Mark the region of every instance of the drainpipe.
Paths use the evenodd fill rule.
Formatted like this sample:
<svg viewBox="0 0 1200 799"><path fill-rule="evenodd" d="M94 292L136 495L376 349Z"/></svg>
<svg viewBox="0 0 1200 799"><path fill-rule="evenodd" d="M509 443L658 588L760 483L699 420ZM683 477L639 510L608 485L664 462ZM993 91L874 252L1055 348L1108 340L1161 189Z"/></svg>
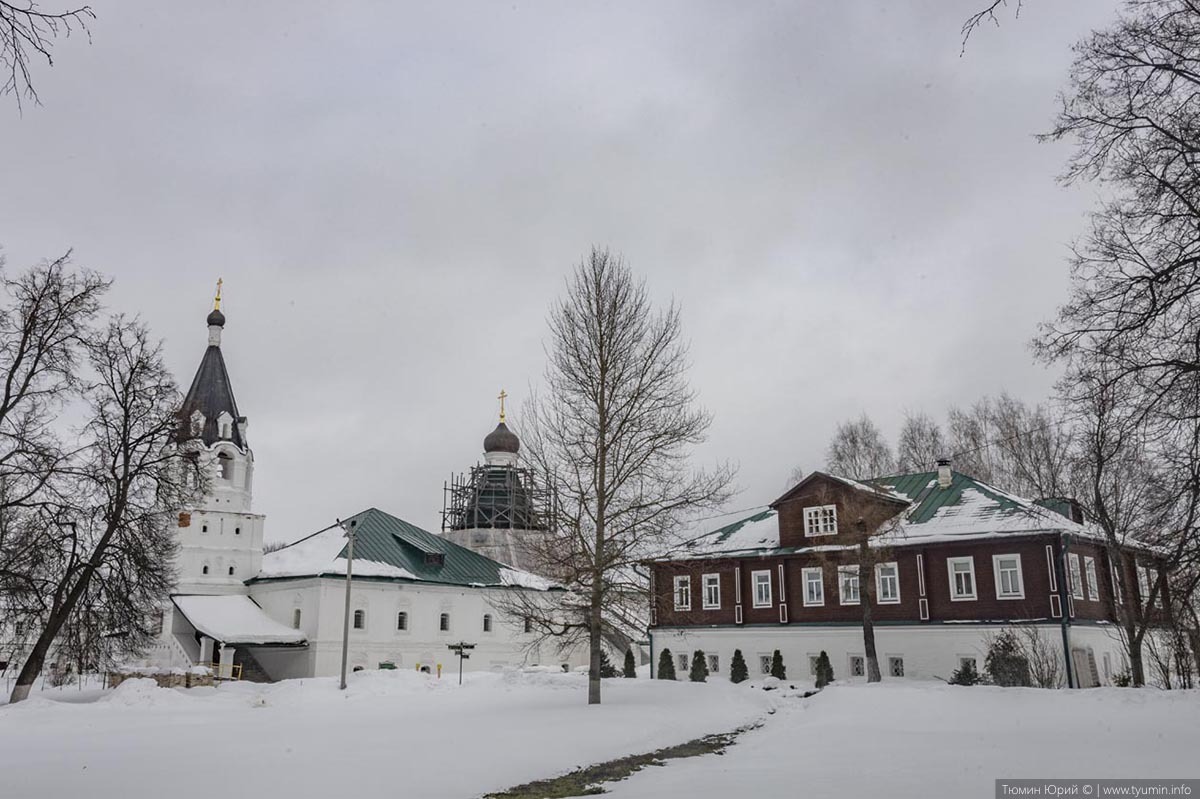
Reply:
<svg viewBox="0 0 1200 799"><path fill-rule="evenodd" d="M654 631L652 627L648 631L649 638L650 660L650 678L651 680L655 679L655 673L656 665L654 639Z"/></svg>
<svg viewBox="0 0 1200 799"><path fill-rule="evenodd" d="M1061 631L1068 688L1073 689L1077 687L1077 680L1075 675L1070 643L1070 601L1067 562L1071 537L1067 534L1060 534L1060 543L1059 554L1056 560L1056 570L1058 574L1058 581L1060 604L1062 614Z"/></svg>

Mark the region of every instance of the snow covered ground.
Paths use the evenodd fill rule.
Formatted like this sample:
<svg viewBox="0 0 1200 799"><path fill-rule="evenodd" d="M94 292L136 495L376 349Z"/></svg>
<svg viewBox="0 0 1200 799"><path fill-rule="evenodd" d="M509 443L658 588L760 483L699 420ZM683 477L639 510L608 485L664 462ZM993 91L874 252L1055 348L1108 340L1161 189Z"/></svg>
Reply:
<svg viewBox="0 0 1200 799"><path fill-rule="evenodd" d="M344 695L332 679L294 680L273 685L227 684L218 689L166 690L146 680L130 681L115 691L48 691L14 707L0 707L0 796L9 799L86 796L109 799L269 796L308 797L471 797L629 754L638 754L763 719L762 727L745 734L726 754L672 761L607 787L617 798L668 797L882 796L897 799L936 796L990 796L997 777L1196 777L1195 747L1200 740L1200 692L1111 689L1072 691L952 687L941 684L891 681L877 686L837 684L809 700L715 680L703 685L645 680L605 680L605 705L586 707L584 675L548 673L475 674L462 687L409 672L359 672Z"/></svg>
<svg viewBox="0 0 1200 799"><path fill-rule="evenodd" d="M1200 771L1195 752L1200 740L1200 692L1112 689L1069 691L946 686L940 683L892 682L875 685L836 685L809 699L784 702L762 728L748 733L724 755L673 761L664 768L647 769L611 787L615 799L639 797L703 799L737 797L832 796L913 799L932 797L991 797L996 778L1196 778Z"/></svg>
<svg viewBox="0 0 1200 799"><path fill-rule="evenodd" d="M89 797L99 799L251 797L450 797L464 799L604 760L649 751L711 733L727 731L763 716L779 696L715 681L704 685L644 680L604 680L604 705L586 707L586 675L537 673L469 674L461 689L453 679L436 680L408 671L372 671L355 674L344 695L332 679L293 680L267 686L244 683L186 691L157 688L150 680L129 681L114 691L82 697L65 690L62 703L49 691L14 706L0 707L0 795L6 799Z"/></svg>

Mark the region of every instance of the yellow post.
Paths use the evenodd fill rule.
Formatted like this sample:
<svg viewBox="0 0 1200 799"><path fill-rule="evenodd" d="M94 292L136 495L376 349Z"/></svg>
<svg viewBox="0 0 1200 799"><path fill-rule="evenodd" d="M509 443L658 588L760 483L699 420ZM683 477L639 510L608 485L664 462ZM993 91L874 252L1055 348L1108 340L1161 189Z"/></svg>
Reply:
<svg viewBox="0 0 1200 799"><path fill-rule="evenodd" d="M437 667L437 676L439 680L441 678L442 668L442 664L438 663L436 669Z"/></svg>

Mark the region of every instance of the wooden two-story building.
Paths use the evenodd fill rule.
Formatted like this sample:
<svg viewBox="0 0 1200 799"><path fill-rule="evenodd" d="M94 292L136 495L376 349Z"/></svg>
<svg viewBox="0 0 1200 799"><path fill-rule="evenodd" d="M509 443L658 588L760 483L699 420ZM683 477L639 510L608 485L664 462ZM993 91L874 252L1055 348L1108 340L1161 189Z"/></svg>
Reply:
<svg viewBox="0 0 1200 799"><path fill-rule="evenodd" d="M1083 687L1109 683L1126 667L1117 621L1117 612L1142 613L1152 585L1160 585L1161 562L1151 548L1125 545L1113 559L1100 532L1083 523L1074 502L1025 500L951 470L947 462L936 471L881 478L868 485L818 472L810 475L761 512L733 520L694 538L681 555L652 561L651 647L655 668L662 648L670 648L683 672L693 651L704 650L712 672L725 673L734 650L741 649L753 675L768 672L771 652L780 649L791 678L806 680L820 651L827 651L838 677L865 674L861 602L870 594L880 668L885 677L948 678L968 659L982 672L988 640L1006 626L1032 628L1040 637L1043 651L1059 659L1063 685ZM862 574L872 581L867 591L860 583Z"/></svg>

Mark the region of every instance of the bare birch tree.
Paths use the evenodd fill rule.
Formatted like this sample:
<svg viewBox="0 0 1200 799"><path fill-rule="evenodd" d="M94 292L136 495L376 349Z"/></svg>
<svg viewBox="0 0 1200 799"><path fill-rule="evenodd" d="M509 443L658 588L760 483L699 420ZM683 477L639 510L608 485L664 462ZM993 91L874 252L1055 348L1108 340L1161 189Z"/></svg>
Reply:
<svg viewBox="0 0 1200 799"><path fill-rule="evenodd" d="M826 468L830 473L858 480L864 480L895 473L896 465L891 449L881 431L865 413L856 419L841 423L837 427L826 453Z"/></svg>
<svg viewBox="0 0 1200 799"><path fill-rule="evenodd" d="M917 472L935 469L939 459L947 457L949 453L939 425L925 413L917 413L907 412L905 416L897 444L897 463L899 472Z"/></svg>
<svg viewBox="0 0 1200 799"><path fill-rule="evenodd" d="M578 604L565 610L536 598L513 610L531 620L538 635L564 644L586 641L590 655L588 703L601 702L600 664L602 636L615 619L644 617L649 585L638 564L646 558L670 553L683 544L683 525L698 512L719 507L730 495L733 470L725 465L706 472L690 465L691 448L704 440L711 416L697 407L695 392L686 381L689 365L678 306L655 309L645 287L622 260L605 249L594 248L568 278L566 293L550 310L544 393L534 395L524 408L522 430L527 458L556 484L559 512L556 528L532 543L531 562L542 572L571 588Z"/></svg>

